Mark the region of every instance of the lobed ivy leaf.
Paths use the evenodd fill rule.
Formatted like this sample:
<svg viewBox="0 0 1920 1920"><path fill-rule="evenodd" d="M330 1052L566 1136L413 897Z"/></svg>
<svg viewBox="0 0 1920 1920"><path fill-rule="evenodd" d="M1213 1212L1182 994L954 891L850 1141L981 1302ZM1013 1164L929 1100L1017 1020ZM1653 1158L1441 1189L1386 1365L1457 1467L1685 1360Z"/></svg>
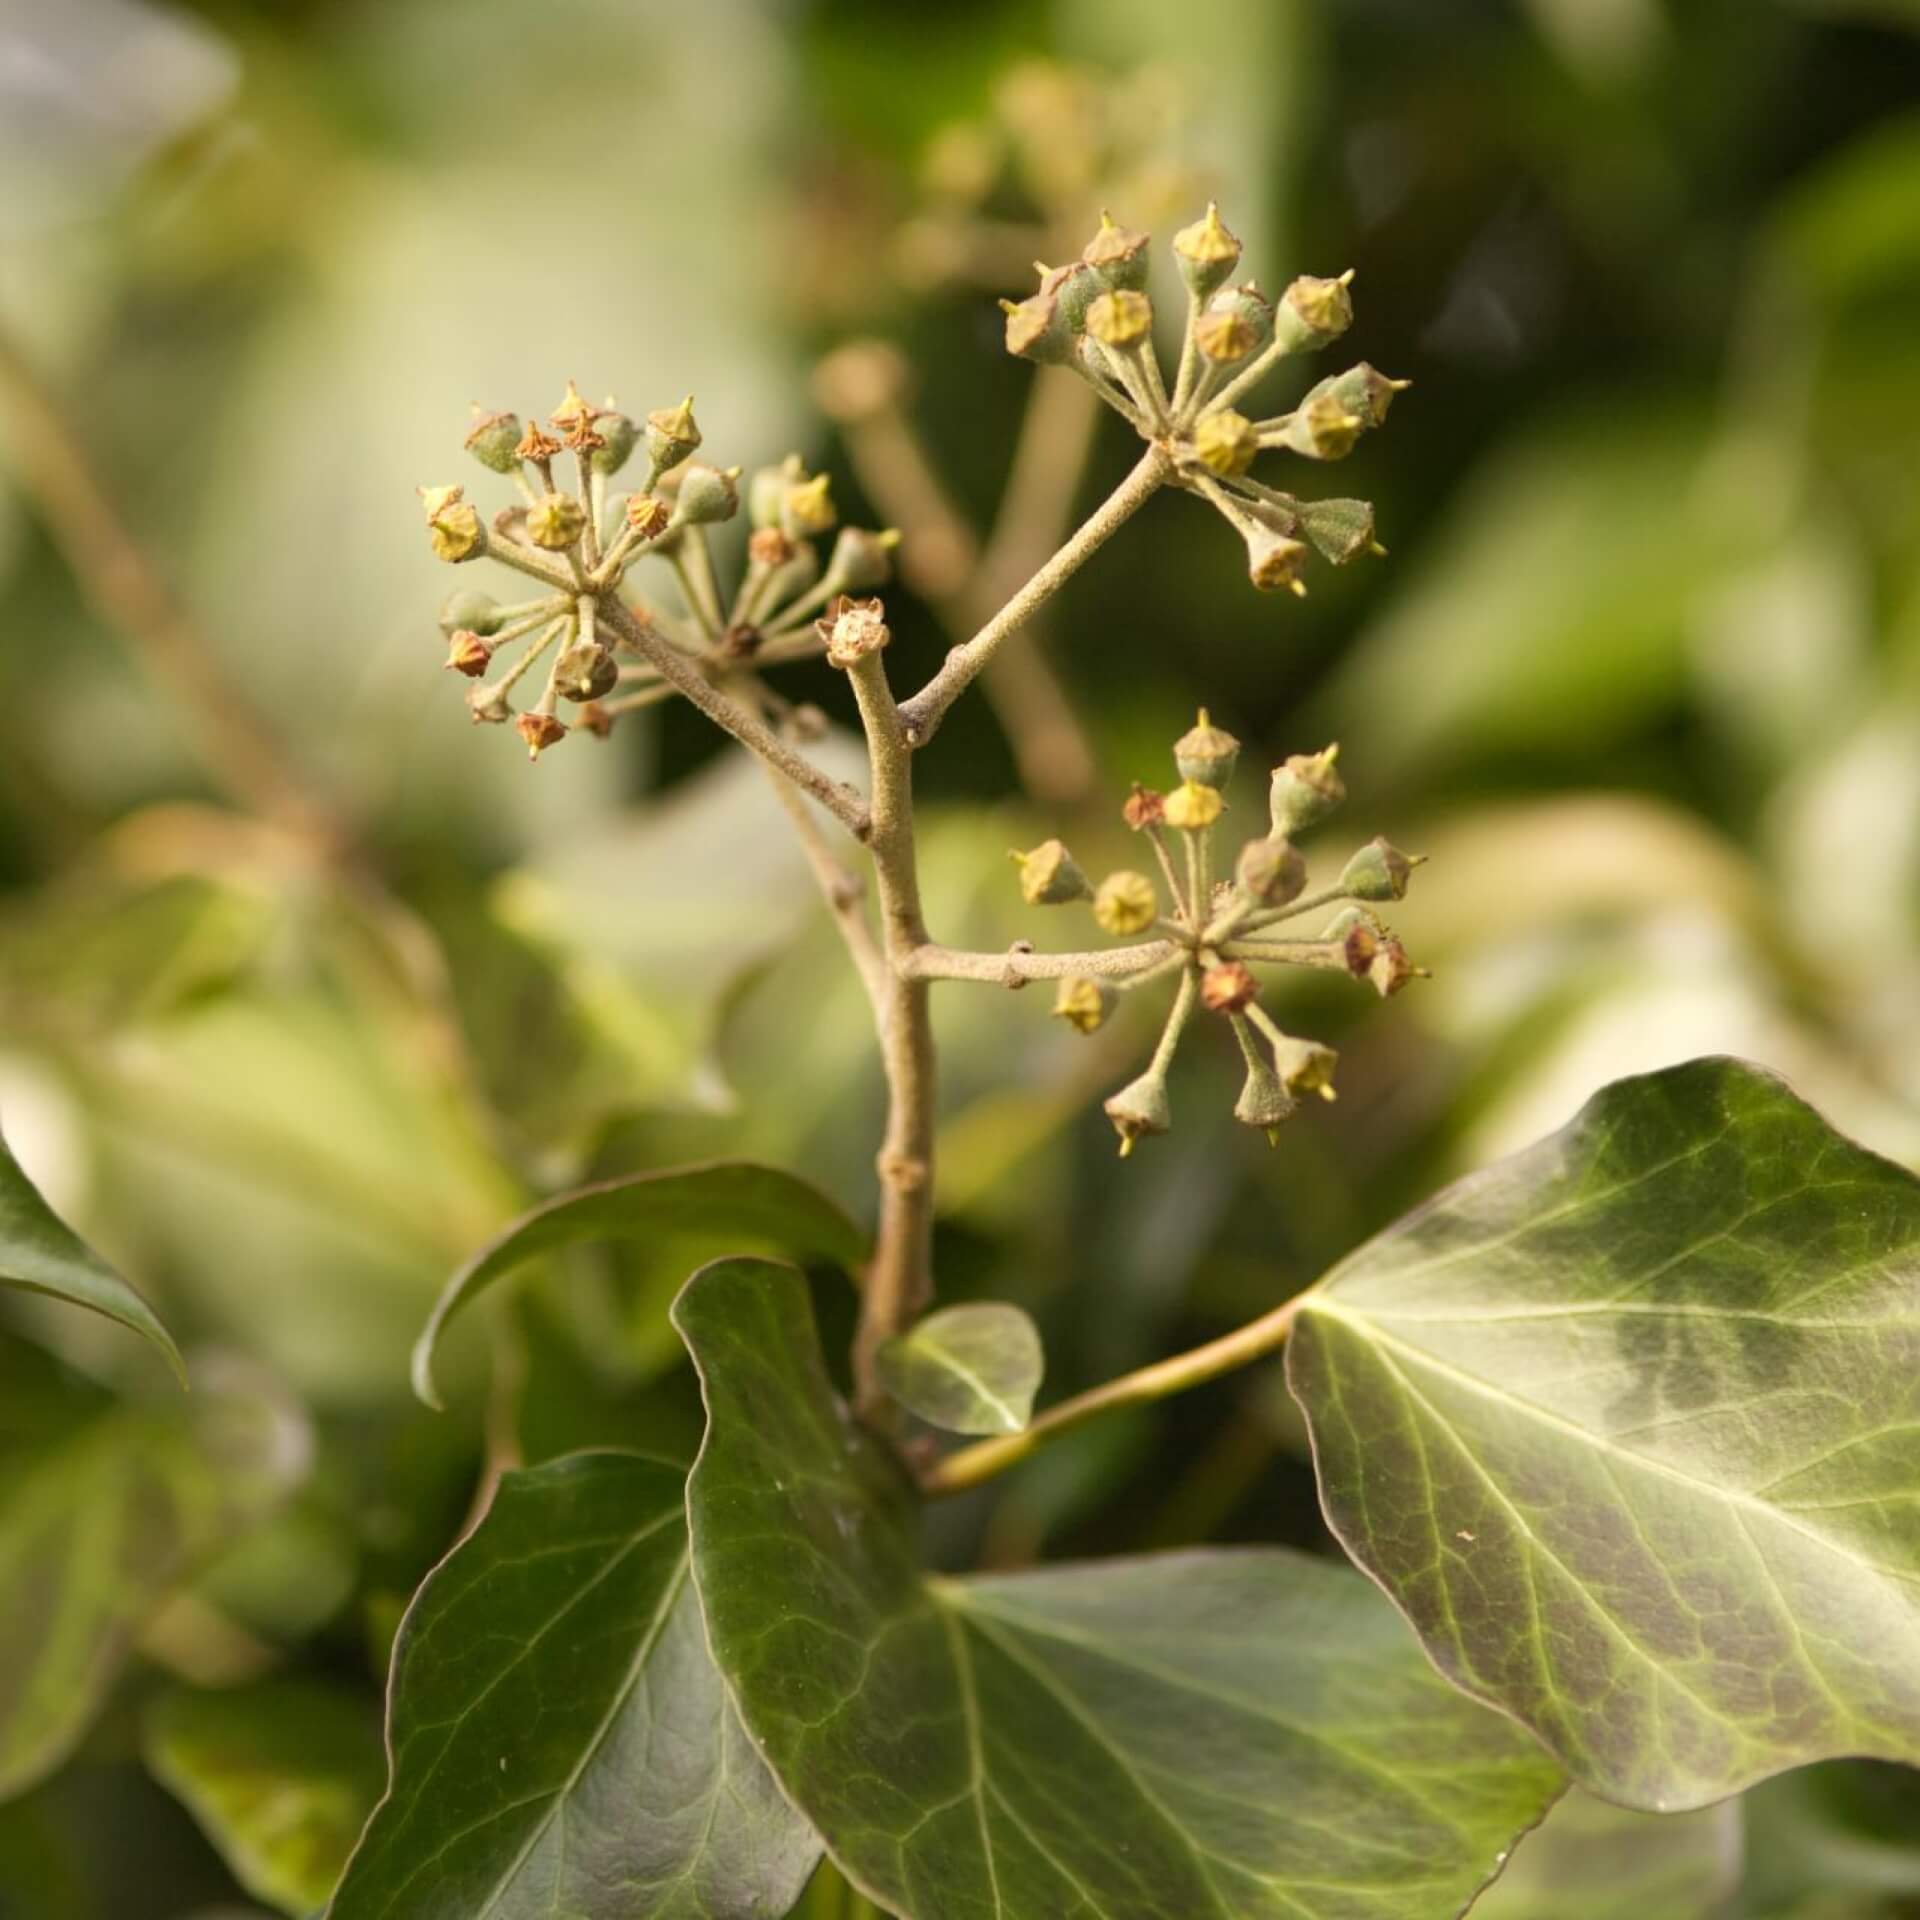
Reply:
<svg viewBox="0 0 1920 1920"><path fill-rule="evenodd" d="M985 1435L1018 1432L1027 1426L1044 1371L1044 1355L1038 1330L1026 1312L1006 1303L980 1302L938 1310L917 1322L906 1335L882 1344L875 1357L880 1384L902 1406L933 1426L957 1433Z"/></svg>
<svg viewBox="0 0 1920 1920"><path fill-rule="evenodd" d="M561 1195L523 1214L455 1273L443 1289L412 1353L414 1392L430 1406L441 1407L433 1377L433 1359L449 1323L481 1292L539 1256L580 1244L653 1234L690 1235L726 1251L773 1254L857 1270L866 1257L866 1238L838 1206L808 1183L777 1169L744 1162L715 1162L608 1180Z"/></svg>
<svg viewBox="0 0 1920 1920"><path fill-rule="evenodd" d="M1310 1424L1327 1518L1350 1552L1406 1613L1444 1674L1530 1726L1583 1785L1622 1804L1660 1811L1700 1807L1780 1770L1848 1753L1920 1764L1920 1181L1840 1136L1768 1073L1712 1058L1607 1087L1558 1135L1454 1187L1346 1259L1302 1306L1289 1343L1288 1381Z"/></svg>
<svg viewBox="0 0 1920 1920"><path fill-rule="evenodd" d="M331 1920L755 1920L787 1914L819 1858L817 1839L781 1795L741 1728L709 1655L688 1568L683 1472L635 1453L583 1452L503 1477L487 1515L419 1588L396 1640L388 1717L389 1784L327 1910Z"/></svg>
<svg viewBox="0 0 1920 1920"><path fill-rule="evenodd" d="M307 1679L276 1678L216 1692L174 1687L151 1702L143 1724L143 1749L149 1770L185 1804L244 1889L256 1899L296 1917L314 1913L329 1897L380 1790L383 1774L378 1728L372 1711L351 1695Z"/></svg>
<svg viewBox="0 0 1920 1920"><path fill-rule="evenodd" d="M1326 1920L1431 1920L1461 1911L1562 1788L1562 1777L1530 1739L1435 1677L1394 1616L1350 1570L1289 1551L1206 1550L970 1579L928 1578L916 1556L917 1502L895 1466L857 1429L831 1391L801 1277L760 1262L727 1260L696 1273L673 1310L708 1396L708 1439L687 1486L693 1562L713 1649L748 1731L845 1876L888 1910L916 1920L1276 1920L1309 1912Z"/></svg>
<svg viewBox="0 0 1920 1920"><path fill-rule="evenodd" d="M185 1367L174 1341L146 1301L133 1287L60 1220L29 1180L0 1137L0 1283L42 1293L98 1313L142 1335L160 1351L183 1388L187 1383Z"/></svg>

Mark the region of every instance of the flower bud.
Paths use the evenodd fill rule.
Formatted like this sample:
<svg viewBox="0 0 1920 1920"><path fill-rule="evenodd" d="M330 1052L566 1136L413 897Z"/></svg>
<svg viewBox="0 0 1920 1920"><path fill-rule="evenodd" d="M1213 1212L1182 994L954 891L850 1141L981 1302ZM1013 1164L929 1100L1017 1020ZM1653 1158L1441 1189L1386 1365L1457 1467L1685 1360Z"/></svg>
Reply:
<svg viewBox="0 0 1920 1920"><path fill-rule="evenodd" d="M585 516L577 500L568 494L550 493L527 509L526 522L527 534L534 544L544 549L558 551L568 548L580 537L585 525Z"/></svg>
<svg viewBox="0 0 1920 1920"><path fill-rule="evenodd" d="M1396 937L1389 935L1379 940L1366 971L1366 976L1382 998L1391 997L1415 977L1424 977L1425 970L1413 965L1404 947Z"/></svg>
<svg viewBox="0 0 1920 1920"><path fill-rule="evenodd" d="M1104 346L1118 350L1129 349L1148 337L1152 323L1152 304L1145 293L1123 289L1104 293L1090 303L1086 311L1086 331Z"/></svg>
<svg viewBox="0 0 1920 1920"><path fill-rule="evenodd" d="M597 472L609 476L619 472L628 462L639 443L640 429L639 424L622 412L610 408L600 412L593 423L602 445L591 453L591 466Z"/></svg>
<svg viewBox="0 0 1920 1920"><path fill-rule="evenodd" d="M558 691L569 700L579 702L598 700L611 692L618 683L619 671L613 652L598 643L577 641L561 652L554 669L554 682Z"/></svg>
<svg viewBox="0 0 1920 1920"><path fill-rule="evenodd" d="M1126 824L1135 831L1140 831L1149 826L1162 822L1165 817L1165 796L1158 791L1146 787L1136 781L1127 800L1123 805L1122 816Z"/></svg>
<svg viewBox="0 0 1920 1920"><path fill-rule="evenodd" d="M902 538L896 529L872 530L848 527L842 529L836 540L829 562L828 574L838 587L851 591L870 590L887 584L893 574L893 554Z"/></svg>
<svg viewBox="0 0 1920 1920"><path fill-rule="evenodd" d="M1412 870L1424 861L1425 856L1408 856L1379 836L1351 856L1341 875L1340 886L1350 898L1378 902L1404 899Z"/></svg>
<svg viewBox="0 0 1920 1920"><path fill-rule="evenodd" d="M1248 576L1253 585L1263 591L1289 590L1304 598L1305 589L1299 571L1309 551L1306 545L1264 524L1253 523L1240 526L1248 551Z"/></svg>
<svg viewBox="0 0 1920 1920"><path fill-rule="evenodd" d="M665 503L653 495L644 493L630 496L625 507L625 518L628 525L642 540L656 540L666 531L672 516Z"/></svg>
<svg viewBox="0 0 1920 1920"><path fill-rule="evenodd" d="M517 447L523 431L518 417L510 412L490 412L476 405L464 446L482 465L502 474L512 473L518 464Z"/></svg>
<svg viewBox="0 0 1920 1920"><path fill-rule="evenodd" d="M1232 1114L1240 1123L1266 1131L1270 1144L1277 1144L1276 1131L1295 1111L1296 1103L1276 1071L1249 1048L1247 1055L1247 1074Z"/></svg>
<svg viewBox="0 0 1920 1920"><path fill-rule="evenodd" d="M1056 838L1047 840L1028 852L1013 851L1010 856L1020 867L1020 888L1028 905L1055 905L1088 898L1092 890L1084 874L1062 842Z"/></svg>
<svg viewBox="0 0 1920 1920"><path fill-rule="evenodd" d="M701 435L693 414L693 398L690 394L676 408L656 410L648 413L645 424L647 446L650 466L649 489L660 476L689 457L701 443Z"/></svg>
<svg viewBox="0 0 1920 1920"><path fill-rule="evenodd" d="M560 442L543 432L537 422L529 420L526 424L521 438L515 449L517 458L524 461L543 462L551 461L561 450Z"/></svg>
<svg viewBox="0 0 1920 1920"><path fill-rule="evenodd" d="M1241 256L1241 242L1221 222L1217 205L1210 202L1204 219L1175 233L1172 245L1182 276L1190 290L1203 301L1228 281Z"/></svg>
<svg viewBox="0 0 1920 1920"><path fill-rule="evenodd" d="M507 690L496 683L476 685L468 690L467 703L471 718L477 724L505 724L512 716L512 708Z"/></svg>
<svg viewBox="0 0 1920 1920"><path fill-rule="evenodd" d="M1238 477L1248 471L1260 450L1259 435L1251 421L1235 410L1228 408L1202 417L1192 429L1191 441L1196 457L1213 473L1224 478Z"/></svg>
<svg viewBox="0 0 1920 1920"><path fill-rule="evenodd" d="M1196 724L1174 744L1175 765L1184 780L1212 788L1222 788L1232 775L1241 745L1235 737L1212 724L1207 709L1199 709Z"/></svg>
<svg viewBox="0 0 1920 1920"><path fill-rule="evenodd" d="M780 527L795 539L816 537L830 531L837 522L837 514L831 498L829 476L820 474L787 488L782 497L779 520Z"/></svg>
<svg viewBox="0 0 1920 1920"><path fill-rule="evenodd" d="M851 669L859 660L884 648L890 641L890 631L885 623L883 602L877 598L859 600L843 594L832 602L823 616L815 622L816 630L826 642L826 658L829 664L842 669Z"/></svg>
<svg viewBox="0 0 1920 1920"><path fill-rule="evenodd" d="M1197 831L1211 826L1220 816L1225 804L1221 794L1212 786L1188 779L1166 796L1164 815L1167 824L1182 831Z"/></svg>
<svg viewBox="0 0 1920 1920"><path fill-rule="evenodd" d="M784 566L792 560L798 550L798 543L779 527L762 525L756 528L749 537L747 550L750 563L763 574Z"/></svg>
<svg viewBox="0 0 1920 1920"><path fill-rule="evenodd" d="M1215 293L1194 325L1194 342L1204 358L1218 366L1232 366L1261 351L1274 336L1274 309L1252 282Z"/></svg>
<svg viewBox="0 0 1920 1920"><path fill-rule="evenodd" d="M1283 295L1276 321L1277 336L1286 342L1289 351L1309 350L1324 346L1345 332L1355 316L1349 290L1352 272L1333 280L1303 275L1292 282Z"/></svg>
<svg viewBox="0 0 1920 1920"><path fill-rule="evenodd" d="M1233 960L1207 968L1201 978L1200 997L1207 1010L1229 1014L1241 1012L1258 997L1258 983L1251 971L1243 962Z"/></svg>
<svg viewBox="0 0 1920 1920"><path fill-rule="evenodd" d="M1307 878L1306 862L1300 852L1285 838L1270 836L1246 842L1240 850L1235 869L1237 884L1247 897L1263 906L1285 906L1303 893Z"/></svg>
<svg viewBox="0 0 1920 1920"><path fill-rule="evenodd" d="M1119 226L1103 211L1100 229L1083 250L1082 259L1109 289L1136 291L1143 289L1147 281L1150 238L1147 234Z"/></svg>
<svg viewBox="0 0 1920 1920"><path fill-rule="evenodd" d="M1365 501L1342 499L1303 500L1297 503L1297 524L1324 557L1337 566L1347 564L1365 550L1381 551L1375 538L1374 509Z"/></svg>
<svg viewBox="0 0 1920 1920"><path fill-rule="evenodd" d="M1328 941L1338 944L1346 970L1355 978L1366 978L1381 948L1384 932L1379 923L1356 909L1350 909L1337 918L1327 931Z"/></svg>
<svg viewBox="0 0 1920 1920"><path fill-rule="evenodd" d="M1394 396L1411 385L1410 381L1389 379L1365 361L1320 383L1312 392L1329 391L1369 429L1379 427L1385 421Z"/></svg>
<svg viewBox="0 0 1920 1920"><path fill-rule="evenodd" d="M1311 459L1327 461L1342 459L1351 452L1366 424L1324 384L1302 399L1281 430L1280 445Z"/></svg>
<svg viewBox="0 0 1920 1920"><path fill-rule="evenodd" d="M515 723L516 729L527 745L529 760L537 760L542 752L565 738L568 730L566 726L551 714L530 711L520 715Z"/></svg>
<svg viewBox="0 0 1920 1920"><path fill-rule="evenodd" d="M1005 346L1009 353L1042 364L1068 364L1073 359L1074 337L1058 298L1044 289L1020 302L1001 301L1005 319Z"/></svg>
<svg viewBox="0 0 1920 1920"><path fill-rule="evenodd" d="M1058 303L1062 321L1071 335L1077 336L1087 330L1090 307L1105 294L1104 284L1096 273L1082 262L1074 261L1055 269L1043 270L1040 291L1043 295L1051 295Z"/></svg>
<svg viewBox="0 0 1920 1920"><path fill-rule="evenodd" d="M500 604L494 597L477 589L455 589L443 602L438 615L438 623L444 635L450 636L462 628L484 637L492 636L505 623Z"/></svg>
<svg viewBox="0 0 1920 1920"><path fill-rule="evenodd" d="M1083 1035L1090 1035L1103 1025L1117 1002L1116 990L1105 981L1089 977L1069 976L1060 981L1051 1012Z"/></svg>
<svg viewBox="0 0 1920 1920"><path fill-rule="evenodd" d="M740 468L718 469L702 464L686 466L682 474L672 517L673 524L715 524L732 518L739 509L737 484Z"/></svg>
<svg viewBox="0 0 1920 1920"><path fill-rule="evenodd" d="M1152 883L1145 875L1133 870L1116 870L1102 881L1094 896L1092 911L1097 922L1104 931L1115 937L1131 936L1149 929L1157 918L1159 903Z"/></svg>
<svg viewBox="0 0 1920 1920"><path fill-rule="evenodd" d="M1169 1132L1171 1124L1170 1105L1163 1076L1151 1068L1104 1103L1103 1110L1114 1126L1120 1138L1119 1157L1128 1157L1140 1137Z"/></svg>
<svg viewBox="0 0 1920 1920"><path fill-rule="evenodd" d="M550 425L560 431L563 436L569 436L591 426L597 418L597 412L580 394L574 381L569 379L561 402L548 417Z"/></svg>
<svg viewBox="0 0 1920 1920"><path fill-rule="evenodd" d="M1319 822L1345 799L1345 788L1335 766L1339 749L1336 744L1315 755L1294 755L1272 771L1270 790L1271 825L1275 836L1290 838Z"/></svg>
<svg viewBox="0 0 1920 1920"><path fill-rule="evenodd" d="M1334 1050L1320 1043L1291 1036L1282 1036L1273 1047L1275 1068L1284 1087L1292 1094L1301 1096L1316 1091L1324 1100L1332 1101L1338 1097L1332 1081L1339 1056Z"/></svg>
<svg viewBox="0 0 1920 1920"><path fill-rule="evenodd" d="M484 675L491 660L492 648L485 639L471 630L459 629L448 637L448 654L446 668L474 678Z"/></svg>

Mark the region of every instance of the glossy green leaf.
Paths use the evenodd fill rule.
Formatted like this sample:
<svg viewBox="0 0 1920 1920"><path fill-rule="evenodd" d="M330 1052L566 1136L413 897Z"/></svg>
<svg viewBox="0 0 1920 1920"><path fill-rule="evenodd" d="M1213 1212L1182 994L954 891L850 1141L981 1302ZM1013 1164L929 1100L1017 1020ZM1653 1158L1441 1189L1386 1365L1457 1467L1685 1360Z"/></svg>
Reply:
<svg viewBox="0 0 1920 1920"><path fill-rule="evenodd" d="M51 1362L23 1343L8 1343L0 1352L0 1406L16 1396L26 1416L18 1430L6 1420L0 1474L0 1798L19 1790L55 1767L75 1745L107 1695L132 1639L164 1599L273 1508L307 1468L311 1442L299 1417L247 1381L209 1369L193 1399L162 1408L120 1403L58 1375Z"/></svg>
<svg viewBox="0 0 1920 1920"><path fill-rule="evenodd" d="M916 1556L917 1502L892 1462L862 1435L832 1394L800 1276L759 1262L721 1261L695 1275L674 1310L708 1395L709 1438L687 1486L695 1568L713 1648L749 1730L788 1793L819 1829L842 1872L888 1910L920 1920L1270 1920L1305 1913L1337 1920L1429 1920L1459 1912L1560 1789L1561 1777L1531 1740L1438 1680L1386 1606L1348 1569L1289 1552L1230 1550L1165 1555L966 1580L925 1577Z"/></svg>
<svg viewBox="0 0 1920 1920"><path fill-rule="evenodd" d="M160 1350L183 1387L186 1383L185 1368L174 1342L145 1300L54 1214L0 1138L0 1283L43 1293L101 1314L143 1335Z"/></svg>
<svg viewBox="0 0 1920 1920"><path fill-rule="evenodd" d="M1028 1424L1045 1367L1040 1335L1026 1312L1006 1303L980 1302L939 1310L919 1321L906 1335L884 1344L875 1357L880 1383L902 1406L930 1424L959 1434L1016 1433Z"/></svg>
<svg viewBox="0 0 1920 1920"><path fill-rule="evenodd" d="M417 1394L430 1405L440 1406L432 1371L436 1350L451 1320L482 1291L539 1256L584 1243L647 1235L697 1235L730 1252L768 1252L855 1269L866 1256L865 1237L840 1209L812 1186L778 1169L740 1162L718 1162L605 1181L556 1197L520 1217L464 1265L446 1284L413 1351L413 1381Z"/></svg>
<svg viewBox="0 0 1920 1920"><path fill-rule="evenodd" d="M1738 1799L1682 1814L1654 1815L1620 1809L1575 1789L1558 1803L1539 1829L1525 1837L1499 1879L1473 1908L1473 1920L1709 1920L1723 1911L1723 1902L1741 1883L1743 1863L1742 1803Z"/></svg>
<svg viewBox="0 0 1920 1920"><path fill-rule="evenodd" d="M333 1688L299 1679L272 1679L220 1692L174 1688L151 1703L144 1722L144 1750L149 1770L187 1806L246 1892L287 1914L303 1916L324 1905L380 1792L384 1771L376 1716L366 1704Z"/></svg>
<svg viewBox="0 0 1920 1920"><path fill-rule="evenodd" d="M1455 1186L1341 1263L1297 1317L1287 1375L1311 1426L1326 1513L1339 1538L1409 1616L1443 1673L1531 1726L1583 1784L1620 1803L1661 1811L1700 1806L1782 1769L1846 1753L1920 1762L1920 1181L1842 1138L1770 1074L1715 1058L1609 1086L1560 1134Z"/></svg>
<svg viewBox="0 0 1920 1920"><path fill-rule="evenodd" d="M681 1470L627 1452L580 1453L503 1478L488 1514L419 1589L396 1643L388 1721L389 1785L328 1911L333 1920L768 1920L790 1909L819 1856L816 1838L781 1796L739 1725L709 1654L690 1580Z"/></svg>

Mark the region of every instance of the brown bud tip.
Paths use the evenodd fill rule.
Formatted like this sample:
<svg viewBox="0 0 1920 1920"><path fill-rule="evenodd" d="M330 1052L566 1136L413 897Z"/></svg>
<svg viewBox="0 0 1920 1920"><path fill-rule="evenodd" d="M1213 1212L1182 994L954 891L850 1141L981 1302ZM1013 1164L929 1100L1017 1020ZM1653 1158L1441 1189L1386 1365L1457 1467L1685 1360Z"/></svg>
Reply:
<svg viewBox="0 0 1920 1920"><path fill-rule="evenodd" d="M1211 1011L1225 1014L1242 1012L1258 995L1258 983L1249 968L1240 961L1229 961L1207 969L1202 976L1200 993L1203 1004Z"/></svg>
<svg viewBox="0 0 1920 1920"><path fill-rule="evenodd" d="M664 532L670 521L670 512L664 502L649 494L636 494L629 500L626 510L627 523L642 539L651 540Z"/></svg>
<svg viewBox="0 0 1920 1920"><path fill-rule="evenodd" d="M516 729L528 747L530 759L537 760L541 752L564 739L569 729L553 715L534 712L520 714L515 723Z"/></svg>
<svg viewBox="0 0 1920 1920"><path fill-rule="evenodd" d="M485 673L490 662L492 649L480 635L469 630L462 629L449 636L449 649L446 668L477 679Z"/></svg>
<svg viewBox="0 0 1920 1920"><path fill-rule="evenodd" d="M814 624L826 644L826 657L830 665L849 670L860 660L883 649L890 641L890 631L885 623L883 602L877 597L862 600L841 594L829 607L825 615Z"/></svg>
<svg viewBox="0 0 1920 1920"><path fill-rule="evenodd" d="M1128 826L1136 832L1165 820L1165 795L1136 781L1122 809L1122 816Z"/></svg>
<svg viewBox="0 0 1920 1920"><path fill-rule="evenodd" d="M560 442L543 432L538 423L530 420L515 450L517 459L532 461L549 461L561 451Z"/></svg>
<svg viewBox="0 0 1920 1920"><path fill-rule="evenodd" d="M1401 990L1412 978L1424 976L1424 970L1414 966L1402 945L1396 937L1389 935L1379 941L1366 970L1366 977L1383 999L1389 997Z"/></svg>

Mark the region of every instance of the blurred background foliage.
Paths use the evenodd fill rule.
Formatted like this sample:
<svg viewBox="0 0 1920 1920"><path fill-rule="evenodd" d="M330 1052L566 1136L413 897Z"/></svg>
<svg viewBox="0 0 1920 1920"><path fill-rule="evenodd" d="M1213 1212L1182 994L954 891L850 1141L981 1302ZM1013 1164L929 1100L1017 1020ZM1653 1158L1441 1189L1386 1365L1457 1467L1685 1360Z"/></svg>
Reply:
<svg viewBox="0 0 1920 1920"><path fill-rule="evenodd" d="M1305 604L1256 595L1215 517L1162 497L1068 589L1044 639L1087 749L1011 744L987 701L965 702L921 765L933 926L952 944L1081 944L1079 931L1021 911L1003 849L1061 830L1092 869L1125 857L1116 804L1204 702L1250 746L1236 808L1259 820L1261 768L1338 736L1353 797L1340 836L1384 831L1434 857L1396 924L1436 977L1384 1007L1310 980L1277 1010L1343 1050L1342 1099L1265 1144L1231 1122L1231 1049L1190 1047L1175 1086L1180 1128L1120 1167L1098 1107L1147 1036L1060 1032L1041 995L945 989L942 1286L1030 1307L1061 1393L1262 1310L1446 1178L1556 1126L1602 1080L1711 1050L1767 1062L1869 1145L1920 1163L1920 14L1913 0L1060 0L920 8L879 0L546 1L0 1L0 1121L49 1198L150 1293L192 1356L192 1402L111 1326L0 1298L0 1917L165 1920L314 1909L379 1782L378 1687L398 1610L468 1512L486 1463L617 1441L688 1453L699 1414L662 1309L702 1246L600 1256L539 1277L469 1346L452 1415L409 1400L406 1349L448 1268L523 1203L582 1177L739 1153L797 1166L864 1211L880 1099L864 1011L761 779L680 708L526 764L444 682L413 485L460 476L467 402L543 410L570 376L638 411L695 391L710 453L753 466L798 448L857 519L885 519L809 374L851 335L895 341L916 374L906 407L964 521L991 519L1034 377L1003 354L990 291L1024 292L1031 241L1099 204L1164 236L1216 192L1264 282L1356 267L1360 319L1344 347L1416 385L1338 483L1375 500L1391 561L1318 576ZM1920 1913L1920 1791L1890 1770L1838 1765L1672 1823L1564 1807L1484 1909L1497 1917L1739 1914L1849 1920ZM934 1522L937 1552L996 1563L1223 1538L1320 1540L1308 1463L1274 1372L1087 1429ZM156 583L257 722L262 770L186 699ZM896 679L918 681L945 645L936 592L894 595ZM74 495L70 439L151 566L150 584ZM1130 459L1111 421L1093 442L1083 507ZM805 667L781 685L845 718L833 675ZM807 1910L851 1912L828 1875Z"/></svg>

